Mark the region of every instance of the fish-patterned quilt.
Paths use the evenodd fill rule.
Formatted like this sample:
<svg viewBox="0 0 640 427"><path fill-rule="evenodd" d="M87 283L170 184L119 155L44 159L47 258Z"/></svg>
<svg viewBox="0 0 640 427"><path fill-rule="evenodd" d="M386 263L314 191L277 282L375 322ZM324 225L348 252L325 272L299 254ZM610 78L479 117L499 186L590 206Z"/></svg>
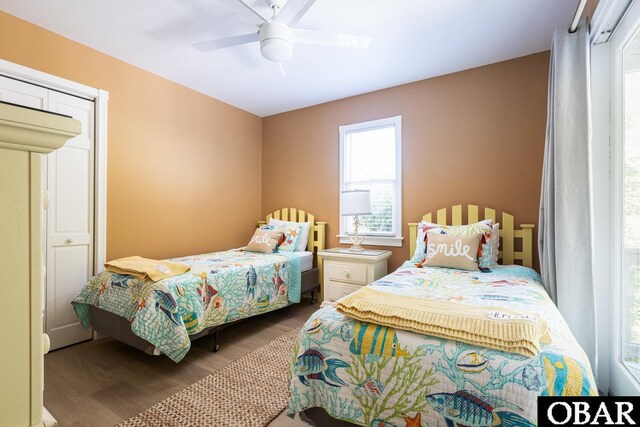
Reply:
<svg viewBox="0 0 640 427"><path fill-rule="evenodd" d="M409 296L427 295L431 298L481 305L506 307L528 312L547 320L552 340L551 344L542 346L542 352L533 358L357 321L341 314L332 306L321 308L310 318L302 329L291 359L288 410L290 416L312 407L321 407L331 416L354 424L379 427L384 426L536 426L538 395L595 395L597 391L587 357L569 330L568 326L540 283L540 278L532 269L516 266L499 266L489 273L473 272L441 268L418 268L406 262L399 270L369 285L380 291Z"/></svg>
<svg viewBox="0 0 640 427"><path fill-rule="evenodd" d="M85 328L89 326L89 304L130 320L133 333L149 342L175 362L179 362L190 349L189 335L195 334L206 328L231 322L281 308L300 301L301 271L300 260L296 254L288 253L265 254L235 250L170 259L175 262L191 266L190 272L155 282L105 271L91 278L71 303Z"/></svg>

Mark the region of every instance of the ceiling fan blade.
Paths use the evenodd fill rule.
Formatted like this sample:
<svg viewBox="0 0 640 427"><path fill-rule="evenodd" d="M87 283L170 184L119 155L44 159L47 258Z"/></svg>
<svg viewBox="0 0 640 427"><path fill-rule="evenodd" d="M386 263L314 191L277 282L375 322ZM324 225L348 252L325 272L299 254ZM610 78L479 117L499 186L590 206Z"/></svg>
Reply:
<svg viewBox="0 0 640 427"><path fill-rule="evenodd" d="M315 30L301 29L294 29L294 41L300 43L320 45L342 47L361 49L367 48L372 40L372 38L347 34L328 32Z"/></svg>
<svg viewBox="0 0 640 427"><path fill-rule="evenodd" d="M307 1L299 11L289 20L288 24L293 27L297 24L308 11L314 4L317 0L307 0ZM287 4L292 1L290 0L289 0ZM286 9L286 4L285 7Z"/></svg>
<svg viewBox="0 0 640 427"><path fill-rule="evenodd" d="M250 33L252 34L247 34L206 41L192 44L192 46L202 52L206 52L230 47L254 42L260 40L260 37L258 33Z"/></svg>
<svg viewBox="0 0 640 427"><path fill-rule="evenodd" d="M251 12L260 19L263 23L268 22L268 19L267 19L261 14L252 7L247 3L243 0L237 0Z"/></svg>

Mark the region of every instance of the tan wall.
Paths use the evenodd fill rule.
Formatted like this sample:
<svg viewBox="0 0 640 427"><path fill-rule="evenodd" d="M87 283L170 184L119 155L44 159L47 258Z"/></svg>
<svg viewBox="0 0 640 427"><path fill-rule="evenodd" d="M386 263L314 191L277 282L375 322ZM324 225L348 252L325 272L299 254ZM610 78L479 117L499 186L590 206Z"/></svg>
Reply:
<svg viewBox="0 0 640 427"><path fill-rule="evenodd" d="M263 213L287 206L302 208L316 215L317 220L328 221L328 246L338 246L339 218L339 141L338 126L398 115L403 116L403 142L402 151L403 173L403 235L405 239L403 248L391 248L393 253L389 266L393 270L408 258L408 222L417 221L423 213L458 203L473 203L506 211L515 215L517 223L537 223L545 132L549 52L545 52L525 57L277 115L263 119L263 158L262 201Z"/></svg>
<svg viewBox="0 0 640 427"><path fill-rule="evenodd" d="M599 0L588 0L584 10L582 14L582 17L588 16L591 20L593 17L596 9L599 3Z"/></svg>
<svg viewBox="0 0 640 427"><path fill-rule="evenodd" d="M165 257L191 254L242 245L249 239L254 225L260 214L261 182L261 119L255 116L45 30L0 11L0 58L87 85L109 91L108 201L108 239L107 258L112 258L135 254L152 257Z"/></svg>
<svg viewBox="0 0 640 427"><path fill-rule="evenodd" d="M401 114L403 118L403 235L408 238L407 222L414 221L426 211L460 202L492 206L515 214L517 222L536 224L545 130L548 52L265 118L259 118L4 13L0 12L0 58L110 92L109 112L108 189L108 259L133 254L155 257L166 257L227 248L247 242L255 220L265 213L286 206L300 207L329 222L328 244L338 245L338 126ZM390 267L395 268L407 257L408 243L402 248L395 248Z"/></svg>

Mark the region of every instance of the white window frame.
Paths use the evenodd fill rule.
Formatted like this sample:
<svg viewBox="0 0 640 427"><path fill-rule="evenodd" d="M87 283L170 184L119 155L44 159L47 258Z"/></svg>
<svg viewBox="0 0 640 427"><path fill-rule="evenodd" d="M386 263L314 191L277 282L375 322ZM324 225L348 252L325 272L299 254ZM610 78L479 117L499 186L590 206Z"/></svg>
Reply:
<svg viewBox="0 0 640 427"><path fill-rule="evenodd" d="M401 247L403 239L402 234L402 124L402 116L398 116L341 126L339 127L340 145L340 170L339 195L345 189L344 182L344 152L345 138L348 133L356 131L371 130L378 128L394 126L395 132L396 148L396 161L395 194L393 210L393 232L387 235L360 233L361 235L365 236L364 245ZM339 237L341 243L350 244L349 236L346 232L348 221L352 221L352 217L342 217L342 208L340 205L340 234L336 237Z"/></svg>
<svg viewBox="0 0 640 427"><path fill-rule="evenodd" d="M610 312L612 348L610 371L610 390L617 395L632 395L640 393L640 383L622 361L623 351L623 323L626 318L626 313L619 307L624 307L622 291L624 266L623 245L623 213L622 209L623 195L624 134L623 121L624 115L623 82L621 78L623 69L622 57L624 48L634 34L637 24L640 20L640 3L634 2L616 28L611 40L610 58L611 70L610 82L611 86L610 161L610 216L611 220L610 241L611 246L610 256L612 292L612 300Z"/></svg>

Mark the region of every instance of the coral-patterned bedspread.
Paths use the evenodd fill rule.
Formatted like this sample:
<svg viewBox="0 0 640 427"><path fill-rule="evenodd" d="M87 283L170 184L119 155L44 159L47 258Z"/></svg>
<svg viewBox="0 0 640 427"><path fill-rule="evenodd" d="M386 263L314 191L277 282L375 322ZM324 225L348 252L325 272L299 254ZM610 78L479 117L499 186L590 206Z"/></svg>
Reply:
<svg viewBox="0 0 640 427"><path fill-rule="evenodd" d="M180 361L190 349L189 335L195 334L206 328L219 325L281 308L292 302L300 302L301 269L299 256L291 253L264 254L235 250L171 259L175 262L191 266L190 272L156 282L105 271L91 278L71 303L85 327L89 327L89 304L130 320L133 333L147 341L176 362Z"/></svg>
<svg viewBox="0 0 640 427"><path fill-rule="evenodd" d="M542 352L533 358L357 321L340 314L331 306L320 309L308 321L302 329L291 360L288 411L292 415L311 407L322 407L332 417L360 425L375 426L535 426L537 414L537 395L588 395L597 393L589 362L557 309L541 285L539 277L532 269L516 266L497 267L492 273L470 272L440 268L416 268L409 262L398 270L368 286L395 294L460 301L464 303L512 308L539 316L547 321L552 339L552 344L542 346Z"/></svg>

